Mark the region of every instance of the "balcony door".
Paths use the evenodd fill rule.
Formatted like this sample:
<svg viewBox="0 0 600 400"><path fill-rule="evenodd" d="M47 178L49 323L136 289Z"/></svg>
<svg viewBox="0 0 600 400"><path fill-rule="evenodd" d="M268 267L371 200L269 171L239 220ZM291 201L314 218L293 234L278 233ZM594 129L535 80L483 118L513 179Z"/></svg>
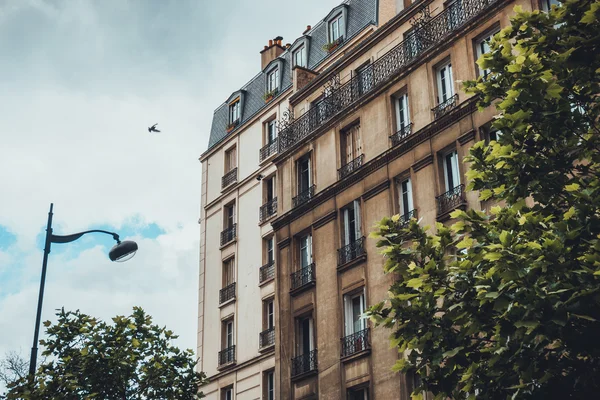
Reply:
<svg viewBox="0 0 600 400"><path fill-rule="evenodd" d="M307 354L314 350L314 327L312 315L307 317L299 318L297 321L297 356L299 356Z"/></svg>
<svg viewBox="0 0 600 400"><path fill-rule="evenodd" d="M345 245L349 245L355 242L361 237L360 210L360 203L358 200L354 200L350 205L343 209L343 226L344 230L343 243Z"/></svg>
<svg viewBox="0 0 600 400"><path fill-rule="evenodd" d="M310 157L305 157L298 161L297 165L298 179L298 194L306 192L310 188L311 184Z"/></svg>
<svg viewBox="0 0 600 400"><path fill-rule="evenodd" d="M399 196L400 216L407 215L413 209L412 184L410 178L400 180L398 187L399 192Z"/></svg>
<svg viewBox="0 0 600 400"><path fill-rule="evenodd" d="M438 68L436 73L438 90L438 103L443 103L450 99L454 94L454 90L452 68L452 64L449 62Z"/></svg>
<svg viewBox="0 0 600 400"><path fill-rule="evenodd" d="M300 268L303 269L308 267L312 262L312 235L307 235L300 238Z"/></svg>
<svg viewBox="0 0 600 400"><path fill-rule="evenodd" d="M345 295L344 298L345 330L345 337L359 332L366 329L366 320L361 317L365 309L365 305L364 292L362 292L349 295Z"/></svg>
<svg viewBox="0 0 600 400"><path fill-rule="evenodd" d="M445 181L446 191L449 191L456 187L460 185L460 178L458 158L457 152L458 151L454 150L444 156L444 177Z"/></svg>
<svg viewBox="0 0 600 400"><path fill-rule="evenodd" d="M342 165L346 165L348 164L360 156L362 152L362 146L360 134L360 125L356 125L347 129L341 133L342 137L342 148L343 152L342 161Z"/></svg>

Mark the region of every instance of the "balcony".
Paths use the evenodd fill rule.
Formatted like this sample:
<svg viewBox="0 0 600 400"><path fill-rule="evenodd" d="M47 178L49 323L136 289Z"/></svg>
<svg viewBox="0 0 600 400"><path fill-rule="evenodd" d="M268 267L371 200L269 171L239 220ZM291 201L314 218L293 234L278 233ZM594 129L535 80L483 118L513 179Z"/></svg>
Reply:
<svg viewBox="0 0 600 400"><path fill-rule="evenodd" d="M237 182L237 167L231 170L225 174L222 178L222 189L223 189L236 182Z"/></svg>
<svg viewBox="0 0 600 400"><path fill-rule="evenodd" d="M357 240L339 249L338 250L338 267L343 266L355 260L359 259L363 259L366 255L365 248L364 250L365 237L362 237Z"/></svg>
<svg viewBox="0 0 600 400"><path fill-rule="evenodd" d="M362 154L350 162L346 164L339 169L338 170L338 175L340 180L349 175L360 168L363 164L364 158L364 154Z"/></svg>
<svg viewBox="0 0 600 400"><path fill-rule="evenodd" d="M369 328L367 328L347 336L341 339L341 357L346 358L359 353L364 352L370 349L369 336Z"/></svg>
<svg viewBox="0 0 600 400"><path fill-rule="evenodd" d="M457 106L458 102L458 94L455 94L437 106L431 109L434 114L434 118L436 119L440 118L448 113Z"/></svg>
<svg viewBox="0 0 600 400"><path fill-rule="evenodd" d="M259 350L263 350L272 346L274 346L275 340L275 329L273 328L268 328L270 329L265 330L259 334Z"/></svg>
<svg viewBox="0 0 600 400"><path fill-rule="evenodd" d="M314 284L315 280L315 264L313 263L295 272L290 275L291 279L291 291L294 292L299 290L309 285Z"/></svg>
<svg viewBox="0 0 600 400"><path fill-rule="evenodd" d="M403 69L416 61L422 55L427 53L434 47L446 41L455 31L500 0L463 0L452 4L435 16L422 18L415 23L413 31L401 42L347 82L334 88L327 92L321 106L312 108L297 118L287 122L287 126L279 132L279 153L284 152L310 135L334 117L399 75Z"/></svg>
<svg viewBox="0 0 600 400"><path fill-rule="evenodd" d="M277 197L275 197L260 207L259 212L259 221L261 224L267 220L271 217L277 214Z"/></svg>
<svg viewBox="0 0 600 400"><path fill-rule="evenodd" d="M270 261L270 262L260 267L259 272L259 285L271 280L274 278L274 261Z"/></svg>
<svg viewBox="0 0 600 400"><path fill-rule="evenodd" d="M437 207L438 219L443 219L452 211L466 204L466 200L465 196L464 185L461 184L441 195L436 198L437 203Z"/></svg>
<svg viewBox="0 0 600 400"><path fill-rule="evenodd" d="M397 224L401 227L405 227L409 222L412 218L417 218L417 211L418 210L414 209L401 216Z"/></svg>
<svg viewBox="0 0 600 400"><path fill-rule="evenodd" d="M235 345L233 345L223 350L219 351L218 356L218 364L219 368L222 368L235 364L236 361L235 356Z"/></svg>
<svg viewBox="0 0 600 400"><path fill-rule="evenodd" d="M291 359L291 379L299 378L308 374L312 372L317 372L317 365L318 361L317 356L317 350L315 349L310 352L296 357Z"/></svg>
<svg viewBox="0 0 600 400"><path fill-rule="evenodd" d="M296 207L305 203L311 200L314 196L316 185L312 185L307 189L302 192L300 192L297 196L292 198L293 207Z"/></svg>
<svg viewBox="0 0 600 400"><path fill-rule="evenodd" d="M233 283L228 285L220 290L219 295L219 304L222 305L227 302L233 299L235 299L236 295L236 284L235 282Z"/></svg>
<svg viewBox="0 0 600 400"><path fill-rule="evenodd" d="M413 124L409 123L401 127L396 133L391 136L390 137L392 144L393 147L398 145L405 141L412 133L412 128Z"/></svg>
<svg viewBox="0 0 600 400"><path fill-rule="evenodd" d="M221 232L220 241L220 245L223 246L231 242L236 239L236 230L237 224L233 224L231 227L227 228Z"/></svg>
<svg viewBox="0 0 600 400"><path fill-rule="evenodd" d="M265 160L278 153L278 139L276 138L273 142L266 145L259 150L259 162L261 163Z"/></svg>

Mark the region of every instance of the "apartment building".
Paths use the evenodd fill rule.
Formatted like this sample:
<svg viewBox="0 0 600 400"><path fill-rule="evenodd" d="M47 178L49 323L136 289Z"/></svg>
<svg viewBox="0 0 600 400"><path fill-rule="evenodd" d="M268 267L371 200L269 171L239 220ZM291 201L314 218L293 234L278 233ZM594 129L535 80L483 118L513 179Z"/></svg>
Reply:
<svg viewBox="0 0 600 400"><path fill-rule="evenodd" d="M496 110L476 111L474 99L464 92L459 82L488 74L474 63L487 50L490 37L508 24L515 4L527 9L550 8L556 0L348 0L331 10L322 20L285 47L278 37L261 51L261 72L215 111L208 150L202 156L202 199L198 354L201 368L212 380L204 392L213 399L408 399L416 378L391 372L391 367L400 355L389 347L389 330L375 329L362 315L366 307L385 298L394 277L383 273L383 259L367 236L376 220L400 213L402 222L417 217L423 225L435 226L435 222L450 223L450 213L457 208L485 208L475 193L465 193L465 167L461 161L476 140L494 140L500 133L489 128Z"/></svg>

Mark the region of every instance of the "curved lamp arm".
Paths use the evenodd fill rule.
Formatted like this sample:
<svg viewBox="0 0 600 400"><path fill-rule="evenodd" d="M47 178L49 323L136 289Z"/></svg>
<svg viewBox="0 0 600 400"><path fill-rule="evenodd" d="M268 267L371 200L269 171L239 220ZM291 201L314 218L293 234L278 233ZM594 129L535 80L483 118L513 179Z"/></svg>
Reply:
<svg viewBox="0 0 600 400"><path fill-rule="evenodd" d="M90 233L104 233L113 236L114 239L119 245L121 242L119 238L119 235L113 232L106 231L102 230L89 230L86 231L69 235L63 235L65 236L51 234L50 239L51 243L68 243L74 241L78 239L84 235Z"/></svg>

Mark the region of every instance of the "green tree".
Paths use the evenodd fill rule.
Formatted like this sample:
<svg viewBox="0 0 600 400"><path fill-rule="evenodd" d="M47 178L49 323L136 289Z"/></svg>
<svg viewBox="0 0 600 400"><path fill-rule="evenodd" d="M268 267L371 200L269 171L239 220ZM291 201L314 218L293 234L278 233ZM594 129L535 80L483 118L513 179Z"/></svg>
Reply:
<svg viewBox="0 0 600 400"><path fill-rule="evenodd" d="M502 132L497 141L476 143L469 152L468 190L479 190L481 200L497 202L489 214L477 210L454 211L451 227L437 223L434 233L414 220L404 226L399 225L399 215L383 219L372 234L385 258L384 270L397 276L386 300L368 311L374 322L391 330L391 343L402 355L394 367L398 371L417 373L423 384L413 392L413 398L421 398L420 390L430 391L437 398L520 399L597 398L600 391L600 149L599 105L600 51L600 1L567 0L550 12L525 12L517 6L510 25L493 39L490 52L477 62L492 73L484 80L466 83L467 90L479 97L479 108L495 105L500 112L493 125Z"/></svg>
<svg viewBox="0 0 600 400"><path fill-rule="evenodd" d="M112 319L113 324L109 324L79 312L66 312L62 310L57 313L58 321L53 326L49 321L44 323L47 328L48 339L40 342L45 348L43 354L49 359L38 367L34 382L24 377L9 385L8 399L100 399L104 400L121 399L171 399L188 400L204 397L198 388L205 383L205 375L195 371L196 362L191 350L182 351L170 343L178 337L165 328L152 324L152 318L141 309L136 307L130 316L117 316Z"/></svg>

